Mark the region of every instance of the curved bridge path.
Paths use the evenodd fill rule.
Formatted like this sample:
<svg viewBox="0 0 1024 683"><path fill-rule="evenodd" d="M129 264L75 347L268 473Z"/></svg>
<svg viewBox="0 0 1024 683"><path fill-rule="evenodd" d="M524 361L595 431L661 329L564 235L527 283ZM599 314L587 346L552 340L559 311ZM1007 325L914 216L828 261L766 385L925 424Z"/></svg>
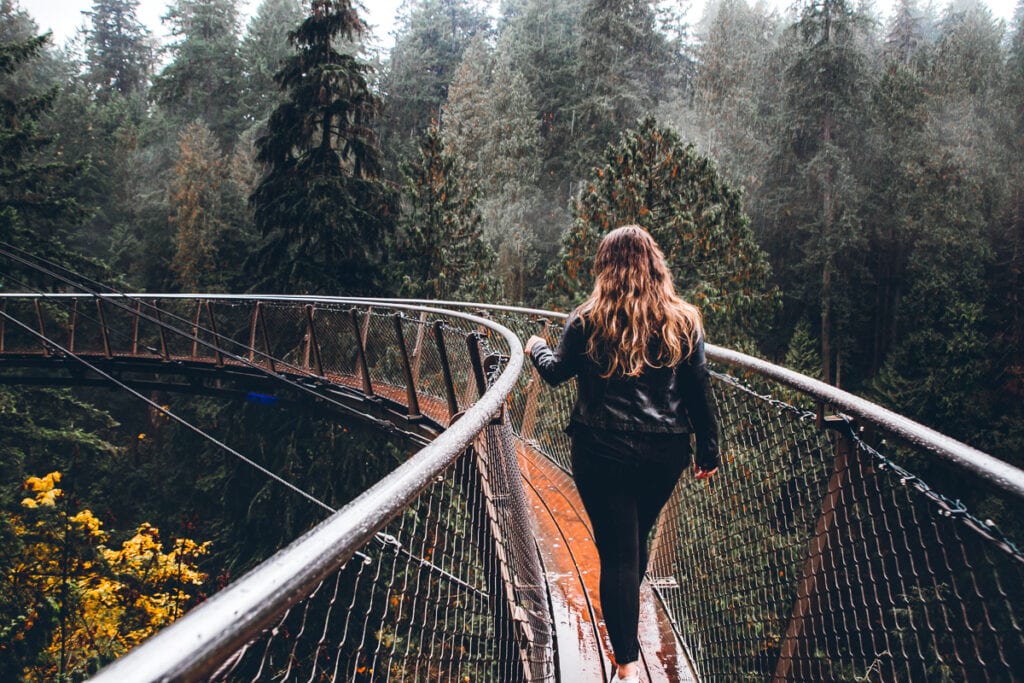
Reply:
<svg viewBox="0 0 1024 683"><path fill-rule="evenodd" d="M520 441L518 445L519 462L534 515L534 529L544 565L555 625L561 680L570 681L608 680L613 672L602 653L611 652L598 600L599 562L590 525L572 479L542 454ZM641 587L641 668L647 675L641 680L684 682L695 681L688 658L673 632L665 610L660 607L650 586L646 580Z"/></svg>
<svg viewBox="0 0 1024 683"><path fill-rule="evenodd" d="M406 440L411 457L338 511L270 472L264 472L327 509L328 517L246 575L95 675L97 682L230 680L273 680L597 682L613 677L599 601L599 565L591 528L573 483L564 426L573 400L571 387L548 388L524 362L520 339L538 330L554 340L561 314L483 304L278 296L0 293L0 383L120 386L176 420L143 394L157 389L245 399L248 395L338 412ZM710 360L743 376L712 372L726 459L709 487L682 480L656 527L647 578L641 586L641 670L649 683L707 680L819 683L834 680L917 680L1024 681L1024 551L998 527L1000 520L1017 529L1024 496L1024 471L832 386L728 349L708 347ZM964 492L984 499L975 512L961 498ZM335 609L335 591L343 589L349 608ZM904 465L927 463L921 478Z"/></svg>

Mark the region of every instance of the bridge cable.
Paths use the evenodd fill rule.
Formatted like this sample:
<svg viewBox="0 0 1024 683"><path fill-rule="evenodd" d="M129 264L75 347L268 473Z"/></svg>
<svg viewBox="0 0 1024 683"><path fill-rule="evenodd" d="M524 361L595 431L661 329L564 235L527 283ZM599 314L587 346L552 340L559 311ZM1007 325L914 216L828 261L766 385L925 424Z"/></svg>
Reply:
<svg viewBox="0 0 1024 683"><path fill-rule="evenodd" d="M302 391L340 407L346 407L339 401L335 400L285 376L271 372L247 359L201 339L191 333L167 324L163 321L149 316L144 316L134 309L102 296L97 292L4 249L0 248L0 254L65 283L83 290L88 295L104 300L184 337L197 342L228 357ZM3 316L63 353L73 358L109 381L124 389L160 412L175 420L287 487L332 513L336 510L191 424L140 394L133 389L5 312L0 311ZM56 263L30 253L0 240L0 247L6 247L63 271L74 277L79 277L122 298L139 303L206 332L211 331L171 312L163 311L139 298L133 298L109 286L79 274ZM431 561L411 552L393 537L378 531L375 536L381 544L414 560L422 566L445 575L449 574ZM28 287L44 298L54 298L20 280L13 278L15 282ZM273 360L301 372L303 369L273 357ZM370 561L370 557L357 551L358 556L365 562ZM251 347L244 347L268 358L272 357ZM100 324L99 319L86 315L87 319Z"/></svg>
<svg viewBox="0 0 1024 683"><path fill-rule="evenodd" d="M71 286L79 288L83 293L98 299L106 301L117 307L182 337L201 345L247 367L251 368L292 388L315 397L337 407L345 409L345 405L339 401L285 375L271 371L248 359L213 343L207 341L189 331L168 324L164 321L136 310L77 282L36 264L5 249L0 248L0 254ZM205 332L217 337L212 331L187 319L168 311L163 311L139 298L133 298L113 288L80 275L60 265L29 253L0 240L0 246L9 248L64 271L75 277L79 277L107 290L106 294L111 294L135 302L185 323L199 331ZM304 369L251 347L238 343L243 348L292 369L298 374L317 377ZM33 288L34 292L46 298L53 299L46 293ZM99 323L97 319L86 315L89 320ZM28 284L15 279L20 285Z"/></svg>
<svg viewBox="0 0 1024 683"><path fill-rule="evenodd" d="M338 511L324 502L249 458L161 405L143 395L123 382L47 337L1 309L0 315L65 355L75 360L115 385L131 394L157 411L211 442L270 478L332 514Z"/></svg>

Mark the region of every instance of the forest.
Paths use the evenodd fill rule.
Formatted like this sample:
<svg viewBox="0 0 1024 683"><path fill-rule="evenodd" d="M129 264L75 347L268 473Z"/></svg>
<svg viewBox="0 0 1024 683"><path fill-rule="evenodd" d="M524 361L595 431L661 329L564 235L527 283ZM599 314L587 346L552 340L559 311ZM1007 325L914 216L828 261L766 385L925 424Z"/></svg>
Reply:
<svg viewBox="0 0 1024 683"><path fill-rule="evenodd" d="M239 0L170 0L163 20L172 38L162 43L137 19L138 0L94 0L80 32L58 46L17 0L0 0L0 248L24 250L124 291L364 295L494 302L569 310L586 293L593 250L603 232L630 221L644 225L662 244L682 294L703 308L709 342L764 357L860 395L1010 462L1024 467L1024 2L1008 25L977 0L955 0L944 6L899 0L887 18L852 0L800 0L786 13L742 0L712 0L693 24L681 4L654 0L405 0L388 51L350 0L263 0L244 21ZM318 516L126 396L0 383L0 680L79 680L318 521ZM313 476L339 505L404 456L405 446L354 425L268 415L264 407L175 398L178 410L248 453ZM0 255L0 292L44 291L55 285Z"/></svg>

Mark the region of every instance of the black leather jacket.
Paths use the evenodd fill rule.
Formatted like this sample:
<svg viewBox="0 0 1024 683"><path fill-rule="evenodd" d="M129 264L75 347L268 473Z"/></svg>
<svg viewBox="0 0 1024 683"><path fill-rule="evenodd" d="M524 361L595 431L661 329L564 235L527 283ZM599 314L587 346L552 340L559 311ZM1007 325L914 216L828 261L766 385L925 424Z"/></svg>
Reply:
<svg viewBox="0 0 1024 683"><path fill-rule="evenodd" d="M578 384L577 397L570 421L575 424L594 428L630 432L663 433L693 433L696 438L695 464L707 471L719 465L718 428L713 408L703 338L699 339L689 358L674 367L648 368L638 377L600 377L604 370L585 353L588 335L584 319L574 313L569 317L557 348L553 352L546 344L538 343L531 350L531 358L543 380L554 386L576 376Z"/></svg>

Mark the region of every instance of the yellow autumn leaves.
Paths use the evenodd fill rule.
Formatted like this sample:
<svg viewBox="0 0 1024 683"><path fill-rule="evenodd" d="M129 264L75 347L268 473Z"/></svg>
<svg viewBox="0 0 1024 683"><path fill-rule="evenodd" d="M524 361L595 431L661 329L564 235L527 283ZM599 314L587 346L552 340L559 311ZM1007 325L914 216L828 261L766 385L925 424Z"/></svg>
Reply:
<svg viewBox="0 0 1024 683"><path fill-rule="evenodd" d="M61 678L76 680L122 654L181 615L195 601L197 590L208 578L198 567L198 560L209 552L209 544L181 537L168 544L161 540L159 529L147 523L140 524L133 535L116 546L100 520L88 509L70 511L60 485L62 473L53 471L42 477L29 477L24 483L23 514L11 517L12 526L23 544L17 561L9 567L9 584L27 597L31 605L17 632L10 634L13 641L38 640L41 634L32 630L43 629L50 632L42 634L49 643L36 664L24 670L24 681L39 681Z"/></svg>

